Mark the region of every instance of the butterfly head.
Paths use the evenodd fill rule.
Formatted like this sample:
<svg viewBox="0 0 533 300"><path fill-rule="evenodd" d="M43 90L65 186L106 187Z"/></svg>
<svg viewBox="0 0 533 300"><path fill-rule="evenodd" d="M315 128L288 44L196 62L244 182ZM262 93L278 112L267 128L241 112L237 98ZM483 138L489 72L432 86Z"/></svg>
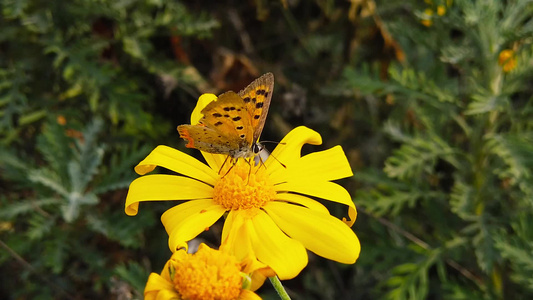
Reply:
<svg viewBox="0 0 533 300"><path fill-rule="evenodd" d="M255 155L256 155L264 149L264 148L260 143L256 142L254 142L251 147L254 154Z"/></svg>

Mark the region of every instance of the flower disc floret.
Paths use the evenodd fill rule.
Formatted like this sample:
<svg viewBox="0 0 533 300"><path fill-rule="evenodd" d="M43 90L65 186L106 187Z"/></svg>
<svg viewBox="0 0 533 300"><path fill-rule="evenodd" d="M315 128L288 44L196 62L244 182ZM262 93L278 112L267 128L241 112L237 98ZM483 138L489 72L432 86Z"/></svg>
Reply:
<svg viewBox="0 0 533 300"><path fill-rule="evenodd" d="M174 265L175 271L175 275L173 281L175 288L184 300L207 299L205 300L214 299L224 300L237 299L241 291L242 285L242 277L240 274L240 266L235 257L208 247L202 247L193 255L189 255L188 259L179 261Z"/></svg>
<svg viewBox="0 0 533 300"><path fill-rule="evenodd" d="M259 165L255 166L240 158L235 164L231 166L229 170L214 186L213 201L228 210L233 210L259 208L263 207L276 196L276 192L272 183L265 169L264 165Z"/></svg>

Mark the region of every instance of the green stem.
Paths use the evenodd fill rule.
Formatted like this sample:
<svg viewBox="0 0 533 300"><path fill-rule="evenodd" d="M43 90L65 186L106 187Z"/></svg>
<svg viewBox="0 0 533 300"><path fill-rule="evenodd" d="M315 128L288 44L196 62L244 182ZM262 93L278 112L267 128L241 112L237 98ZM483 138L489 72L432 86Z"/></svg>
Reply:
<svg viewBox="0 0 533 300"><path fill-rule="evenodd" d="M271 283L277 292L281 299L285 300L289 300L291 299L290 297L284 288L281 282L277 276L273 276L275 277L269 277L269 279Z"/></svg>

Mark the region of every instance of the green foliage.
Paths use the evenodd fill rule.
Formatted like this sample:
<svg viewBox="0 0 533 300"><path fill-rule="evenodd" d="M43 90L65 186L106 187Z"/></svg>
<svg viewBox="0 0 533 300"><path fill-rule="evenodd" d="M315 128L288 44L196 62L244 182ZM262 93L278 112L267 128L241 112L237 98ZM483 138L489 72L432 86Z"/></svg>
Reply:
<svg viewBox="0 0 533 300"><path fill-rule="evenodd" d="M123 205L119 202L115 207L99 203L103 193L126 188L134 177L132 172L117 171L103 173L105 150L109 147L100 141L104 124L101 119L95 119L82 130L77 137L69 137L67 128L53 121L47 122L37 140L36 152L39 154L36 161L23 161L15 159L17 154L8 152L0 156L0 167L17 169L8 180L12 180L13 185L31 189L31 194L20 193L19 198L3 198L0 218L4 224L11 224L17 235L8 235L7 245L17 245L17 252L33 264L35 279L49 273L52 281L57 280L62 283L55 288L58 295L65 293L70 294L77 284L87 284L96 273L100 276L100 282L93 282L93 290L98 285L104 284L111 274L106 274L106 268L117 262L112 262L106 254L106 250L91 246L99 238L123 248L140 248L144 243L142 232L148 226L154 226L153 216L145 215L136 220L126 217L120 209ZM136 161L148 152L145 146L123 150L120 156L115 155L111 166L129 165L131 171L131 161ZM38 287L26 289L26 295L39 295L41 291ZM9 257L6 253L1 256L0 261L6 261ZM71 281L58 280L63 276L70 276ZM78 261L73 266L71 261Z"/></svg>
<svg viewBox="0 0 533 300"><path fill-rule="evenodd" d="M341 81L327 88L326 93L343 90L357 97L372 97L379 95L389 100L388 115L380 131L396 146L382 159L384 173L376 173L373 165L357 173L355 177L363 189L357 191L354 201L375 218L393 218L395 224L382 221L390 230L401 234L398 243L426 246L415 252L412 247L405 247L407 257L397 261L389 274L384 288L389 299L422 299L437 297L447 299L523 299L531 297L531 237L533 230L527 221L533 218L532 188L533 154L531 96L532 33L531 21L533 6L531 1L453 1L442 16L433 14L431 26L408 25L399 17L387 21L393 36L400 41L407 56L405 62L390 64L387 81L381 80L372 66L363 68L345 67ZM508 73L498 58L503 49L513 49L517 65ZM469 241L452 248L445 246L455 239ZM382 232L376 239L390 239L391 232Z"/></svg>
<svg viewBox="0 0 533 300"><path fill-rule="evenodd" d="M354 180L346 180L360 213L353 229L361 239L362 253L356 265L342 265L311 256L309 265L297 278L285 283L294 299L530 299L533 295L533 186L533 42L533 0L334 1L300 1L198 2L147 0L115 1L72 1L0 0L0 273L13 275L0 281L0 299L140 299L148 273L160 271L169 254L165 232L156 219L164 208L155 204L132 219L123 213L127 186L136 176L132 169L155 145L164 144L184 148L174 128L186 122L198 96L203 92L237 90L264 71L275 72L276 88L262 140L277 140L291 128L305 124L321 133L326 147L341 143L354 169ZM266 299L277 298L267 283L258 293ZM344 210L328 205L336 215L346 215ZM506 49L512 58L499 57Z"/></svg>
<svg viewBox="0 0 533 300"><path fill-rule="evenodd" d="M204 11L192 12L183 3L163 1L95 1L48 2L30 0L0 2L0 133L0 242L0 273L12 275L0 282L0 299L102 299L129 293L142 298L142 283L146 279L151 267L139 264L151 256L160 256L162 250L145 248L147 241L146 233L155 226L157 213L131 218L123 213L125 192L135 175L132 168L174 127L166 115L158 115L156 111L167 111L155 104L169 98L162 78L171 77L183 86L195 86L201 78L189 64L177 62L170 48L172 37L179 37L184 42L209 38L220 23Z"/></svg>

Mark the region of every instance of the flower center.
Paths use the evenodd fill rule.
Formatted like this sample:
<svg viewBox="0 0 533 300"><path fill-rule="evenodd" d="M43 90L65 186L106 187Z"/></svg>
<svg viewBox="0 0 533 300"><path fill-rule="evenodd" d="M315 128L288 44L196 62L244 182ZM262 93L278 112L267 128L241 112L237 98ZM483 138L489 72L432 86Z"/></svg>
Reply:
<svg viewBox="0 0 533 300"><path fill-rule="evenodd" d="M224 300L237 299L242 289L242 278L240 274L240 266L235 257L219 251L206 247L199 249L196 253L183 260L178 262L175 266L175 275L173 281L175 288L178 292L183 300L210 299Z"/></svg>
<svg viewBox="0 0 533 300"><path fill-rule="evenodd" d="M260 208L274 198L276 194L273 184L272 184L264 166L260 164L256 166L252 163L248 164L244 159L238 159L236 163L227 162L228 167L222 170L221 174L226 174L214 185L214 194L213 198L214 202L221 205L227 210L249 209L254 208ZM227 168L231 168L228 173Z"/></svg>

